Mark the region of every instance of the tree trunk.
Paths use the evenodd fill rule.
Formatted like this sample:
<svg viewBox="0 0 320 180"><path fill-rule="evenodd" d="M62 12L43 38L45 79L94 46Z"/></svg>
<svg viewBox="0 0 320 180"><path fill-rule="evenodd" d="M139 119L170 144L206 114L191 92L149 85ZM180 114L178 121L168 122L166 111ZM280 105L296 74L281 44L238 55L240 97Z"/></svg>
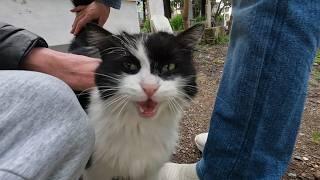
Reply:
<svg viewBox="0 0 320 180"><path fill-rule="evenodd" d="M201 0L201 16L204 17L206 16L206 0Z"/></svg>
<svg viewBox="0 0 320 180"><path fill-rule="evenodd" d="M211 26L211 21L212 11L211 4L211 0L207 0L207 4L206 7L207 9L206 10L207 14L206 12L207 16L206 15L207 22L207 27L210 28Z"/></svg>
<svg viewBox="0 0 320 180"><path fill-rule="evenodd" d="M189 26L189 17L188 19L189 15L189 0L184 0L183 12L183 16L184 28L185 29L189 28L190 24Z"/></svg>
<svg viewBox="0 0 320 180"><path fill-rule="evenodd" d="M164 6L165 18L166 16L169 20L171 17L171 11L170 0L163 0Z"/></svg>
<svg viewBox="0 0 320 180"><path fill-rule="evenodd" d="M143 8L143 19L145 22L146 18L146 0L142 0Z"/></svg>

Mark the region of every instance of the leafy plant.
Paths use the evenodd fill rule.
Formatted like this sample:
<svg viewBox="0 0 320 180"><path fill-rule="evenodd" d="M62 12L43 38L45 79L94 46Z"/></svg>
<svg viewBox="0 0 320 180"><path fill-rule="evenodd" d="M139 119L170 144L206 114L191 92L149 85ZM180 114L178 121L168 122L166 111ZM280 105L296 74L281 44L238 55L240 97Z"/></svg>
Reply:
<svg viewBox="0 0 320 180"><path fill-rule="evenodd" d="M195 22L198 23L200 23L206 20L206 17L200 16L199 16L195 18Z"/></svg>
<svg viewBox="0 0 320 180"><path fill-rule="evenodd" d="M315 79L319 81L320 81L320 71L318 69L314 68L313 73Z"/></svg>
<svg viewBox="0 0 320 180"><path fill-rule="evenodd" d="M214 43L217 44L227 44L229 41L229 36L225 35L221 36L217 36L219 37L215 38Z"/></svg>
<svg viewBox="0 0 320 180"><path fill-rule="evenodd" d="M312 135L312 141L318 144L320 144L320 132L313 132Z"/></svg>
<svg viewBox="0 0 320 180"><path fill-rule="evenodd" d="M149 19L146 19L143 25L143 28L140 30L143 32L151 32L151 28L150 21Z"/></svg>
<svg viewBox="0 0 320 180"><path fill-rule="evenodd" d="M182 15L179 14L175 16L170 19L170 23L173 30L176 31L180 31L184 29L183 24L183 20Z"/></svg>

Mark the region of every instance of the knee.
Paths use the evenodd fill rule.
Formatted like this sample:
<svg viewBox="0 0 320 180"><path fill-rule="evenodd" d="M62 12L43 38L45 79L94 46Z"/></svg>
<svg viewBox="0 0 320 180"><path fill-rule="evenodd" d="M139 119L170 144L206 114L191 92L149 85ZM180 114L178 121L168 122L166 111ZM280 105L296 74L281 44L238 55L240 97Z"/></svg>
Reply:
<svg viewBox="0 0 320 180"><path fill-rule="evenodd" d="M13 101L25 102L23 101L31 102L38 99L38 102L50 103L54 98L57 101L65 100L73 102L75 98L74 94L70 87L61 80L52 76L45 74L37 72L27 71L10 71L12 72L7 71L0 80L2 82L4 82L2 87L0 87L0 91L6 93L2 95L7 99Z"/></svg>
<svg viewBox="0 0 320 180"><path fill-rule="evenodd" d="M0 87L0 92L6 92L0 95L0 100L2 99L10 103L5 103L2 109L6 109L12 112L16 112L14 118L19 124L23 123L25 128L33 129L37 127L42 127L42 129L56 129L55 135L61 134L59 136L69 140L89 141L91 145L94 140L94 132L88 120L88 118L71 88L61 80L49 75L37 72L23 71L14 71L11 73L6 73L5 86ZM85 146L89 146L82 143Z"/></svg>

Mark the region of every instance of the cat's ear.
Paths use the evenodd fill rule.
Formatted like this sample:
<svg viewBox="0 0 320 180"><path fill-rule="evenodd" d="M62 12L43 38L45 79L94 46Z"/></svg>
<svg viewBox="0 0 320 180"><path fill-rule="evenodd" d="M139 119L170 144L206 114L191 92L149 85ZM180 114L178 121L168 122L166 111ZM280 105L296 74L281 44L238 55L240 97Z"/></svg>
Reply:
<svg viewBox="0 0 320 180"><path fill-rule="evenodd" d="M200 41L204 31L204 24L197 24L177 35L178 42L182 44L188 48L193 49Z"/></svg>
<svg viewBox="0 0 320 180"><path fill-rule="evenodd" d="M92 46L97 48L101 50L102 49L103 49L108 40L109 42L112 35L113 34L96 24L92 23L88 23L84 28L79 35L83 37L87 42L89 46Z"/></svg>

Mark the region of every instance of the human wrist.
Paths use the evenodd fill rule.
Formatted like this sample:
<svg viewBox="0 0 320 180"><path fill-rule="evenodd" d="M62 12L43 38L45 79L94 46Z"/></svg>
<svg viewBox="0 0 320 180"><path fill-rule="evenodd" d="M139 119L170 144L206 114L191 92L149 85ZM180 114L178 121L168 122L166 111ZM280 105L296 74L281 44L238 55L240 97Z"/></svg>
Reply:
<svg viewBox="0 0 320 180"><path fill-rule="evenodd" d="M41 72L47 72L51 63L55 60L53 59L57 59L56 55L53 50L46 48L33 48L24 59L20 65L20 68L26 70L36 71Z"/></svg>

